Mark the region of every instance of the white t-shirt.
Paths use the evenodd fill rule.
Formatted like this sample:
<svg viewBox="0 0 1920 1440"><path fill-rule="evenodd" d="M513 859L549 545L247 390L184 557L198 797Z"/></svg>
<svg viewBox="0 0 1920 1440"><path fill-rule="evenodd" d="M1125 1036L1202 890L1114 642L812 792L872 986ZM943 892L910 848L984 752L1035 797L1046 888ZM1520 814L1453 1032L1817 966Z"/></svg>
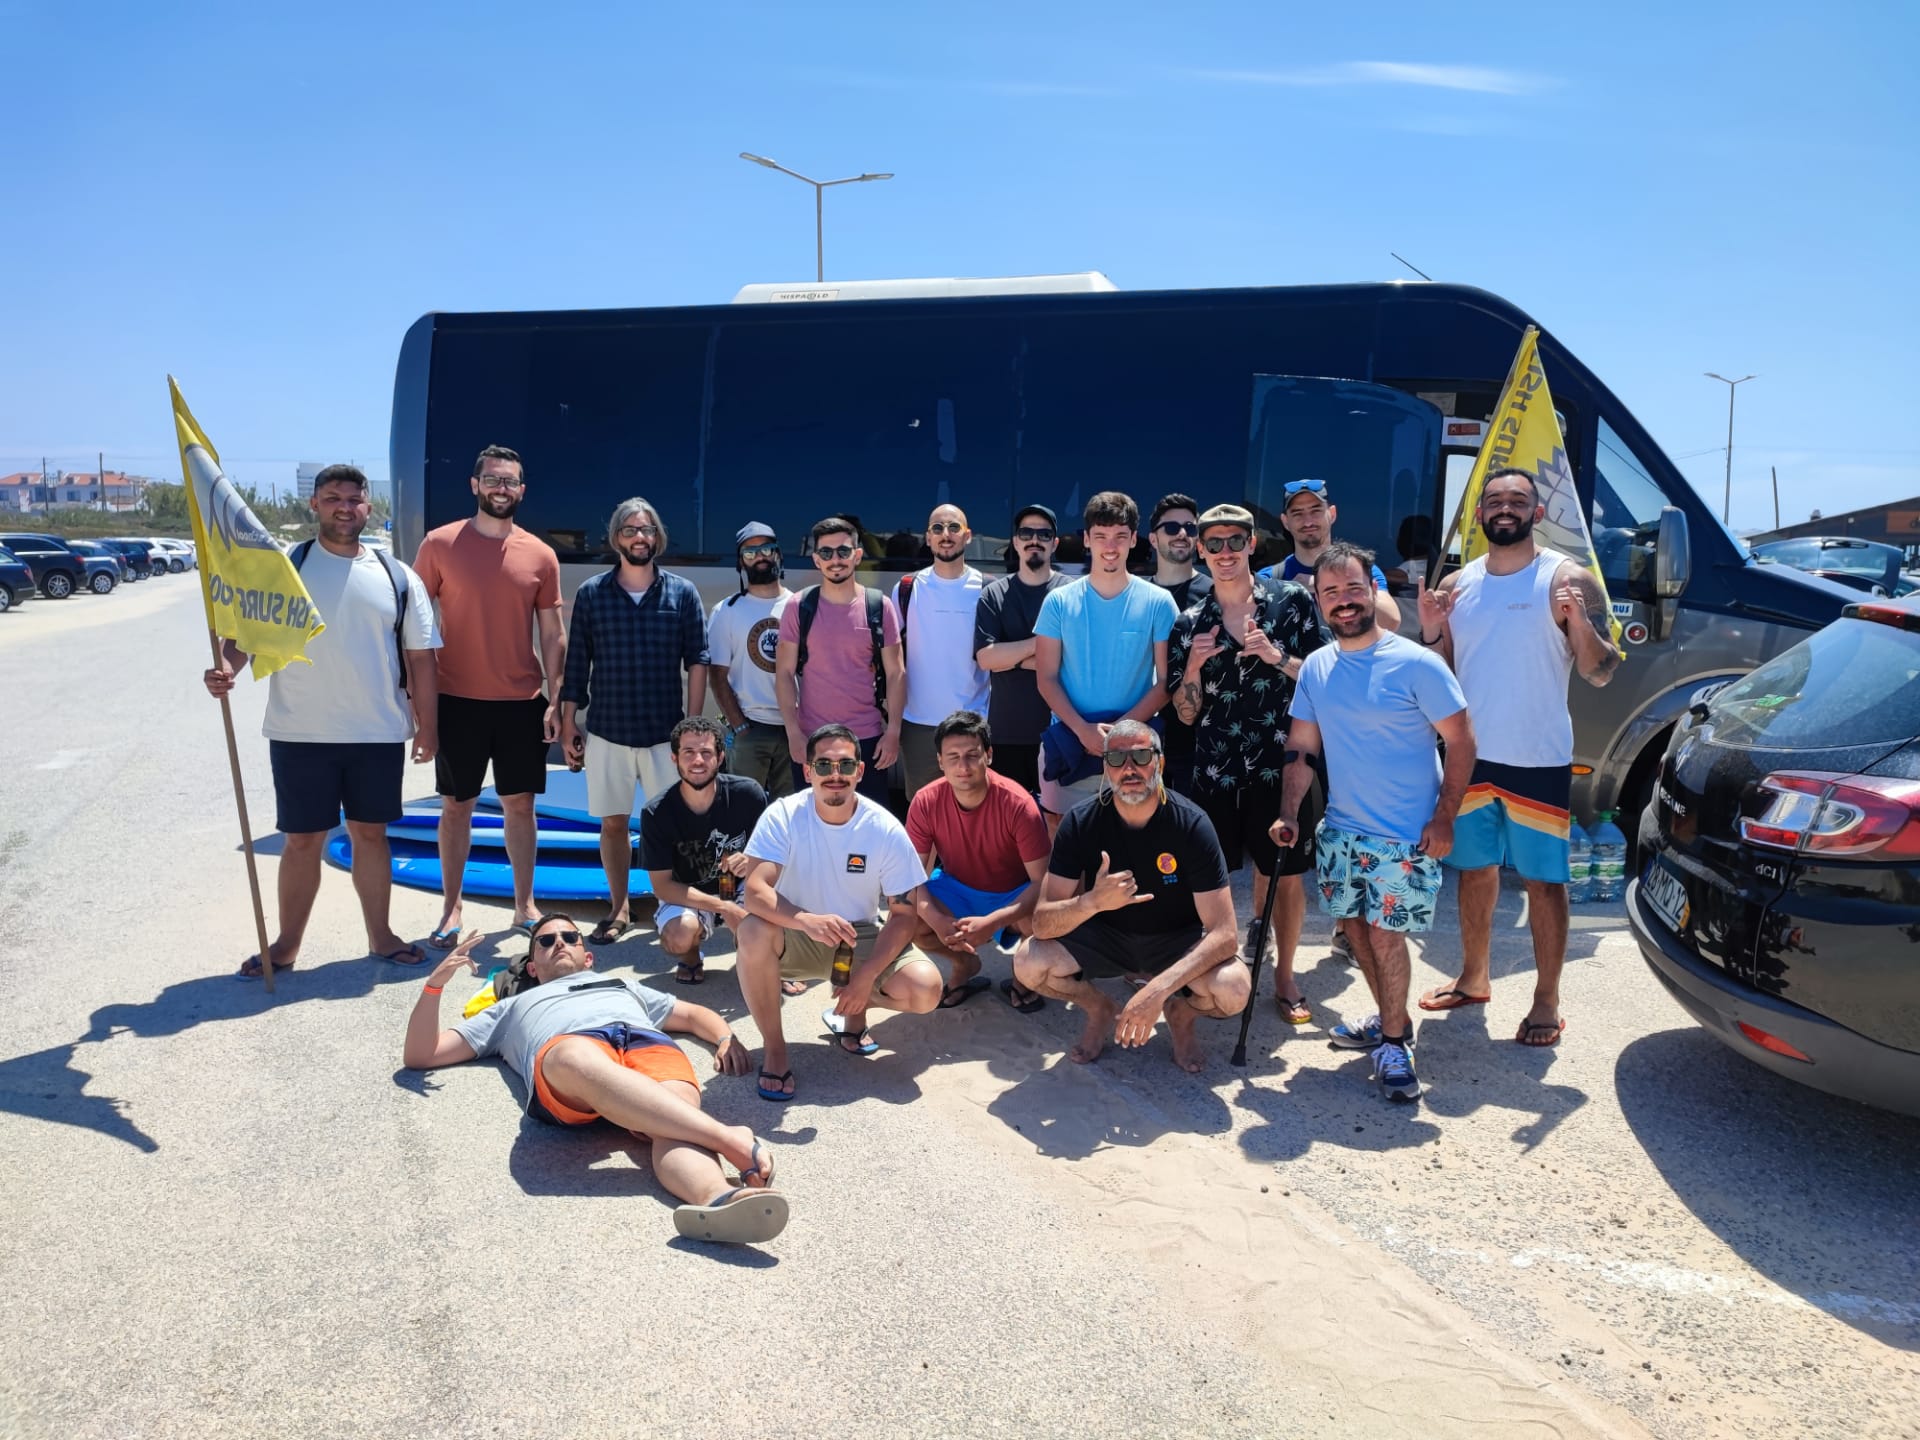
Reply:
<svg viewBox="0 0 1920 1440"><path fill-rule="evenodd" d="M742 593L716 604L709 621L709 660L712 665L728 667L727 679L746 717L753 721L776 726L783 726L775 686L775 662L780 615L794 593L783 588L779 595L769 600Z"/></svg>
<svg viewBox="0 0 1920 1440"><path fill-rule="evenodd" d="M326 627L305 648L311 664L295 662L272 674L263 732L271 740L316 743L400 743L410 738L414 728L409 697L399 689L401 660L393 639L396 608L393 586L379 556L363 546L352 560L335 555L316 542L309 550L299 574ZM426 587L411 569L395 561L405 578L406 608L402 638L406 649L438 649L441 644Z"/></svg>
<svg viewBox="0 0 1920 1440"><path fill-rule="evenodd" d="M930 568L916 574L905 614L905 641L907 676L907 702L903 720L920 726L936 726L957 710L970 710L985 715L989 700L989 677L976 663L974 646L976 611L985 582L981 573L969 566L959 578L943 579ZM897 583L892 594L896 608L900 608L901 589Z"/></svg>
<svg viewBox="0 0 1920 1440"><path fill-rule="evenodd" d="M838 915L854 923L878 921L886 896L907 894L928 880L903 826L885 808L857 795L853 818L837 826L819 818L811 788L769 804L748 842L746 853L753 858L772 861L783 868L775 891L803 911Z"/></svg>

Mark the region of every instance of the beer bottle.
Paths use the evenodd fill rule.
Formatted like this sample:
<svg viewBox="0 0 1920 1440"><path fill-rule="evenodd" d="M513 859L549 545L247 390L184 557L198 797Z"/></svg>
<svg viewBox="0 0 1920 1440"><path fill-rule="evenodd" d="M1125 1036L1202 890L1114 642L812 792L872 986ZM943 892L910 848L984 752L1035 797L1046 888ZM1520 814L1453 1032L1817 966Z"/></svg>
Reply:
<svg viewBox="0 0 1920 1440"><path fill-rule="evenodd" d="M835 991L841 990L849 983L853 958L853 948L843 941L835 950L830 973L830 986Z"/></svg>
<svg viewBox="0 0 1920 1440"><path fill-rule="evenodd" d="M729 902L737 901L738 879L731 871L723 868L719 873L717 880L717 892L720 899Z"/></svg>

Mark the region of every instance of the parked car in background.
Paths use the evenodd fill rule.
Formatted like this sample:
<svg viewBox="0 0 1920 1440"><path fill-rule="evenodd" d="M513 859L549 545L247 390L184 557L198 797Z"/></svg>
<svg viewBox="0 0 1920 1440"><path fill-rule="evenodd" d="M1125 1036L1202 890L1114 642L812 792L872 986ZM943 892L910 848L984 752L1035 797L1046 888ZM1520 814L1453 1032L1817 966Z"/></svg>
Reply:
<svg viewBox="0 0 1920 1440"><path fill-rule="evenodd" d="M163 537L147 537L147 542L156 555L165 559L169 573L179 573L194 566L195 560L192 548L182 541Z"/></svg>
<svg viewBox="0 0 1920 1440"><path fill-rule="evenodd" d="M111 592L123 579L130 578L131 566L124 555L96 542L69 539L65 541L68 547L82 557L86 567L85 586L94 593L103 595Z"/></svg>
<svg viewBox="0 0 1920 1440"><path fill-rule="evenodd" d="M1903 574L1904 552L1894 546L1848 537L1802 537L1763 543L1749 548L1757 560L1788 565L1867 593L1890 597L1902 596L1916 589L1917 579Z"/></svg>
<svg viewBox="0 0 1920 1440"><path fill-rule="evenodd" d="M97 543L122 555L128 564L133 579L137 581L150 578L154 572L149 556L133 543L108 539Z"/></svg>
<svg viewBox="0 0 1920 1440"><path fill-rule="evenodd" d="M144 575L155 576L167 573L169 564L164 556L155 554L151 541L126 537L114 537L101 542L122 550L132 557L137 568L142 570Z"/></svg>
<svg viewBox="0 0 1920 1440"><path fill-rule="evenodd" d="M1628 918L1644 957L1669 992L1716 1038L1757 1063L1803 1084L1885 1108L1920 1116L1920 597L1849 604L1840 619L1716 694L1699 696L1676 728L1639 830L1645 869L1628 891Z"/></svg>
<svg viewBox="0 0 1920 1440"><path fill-rule="evenodd" d="M31 597L35 589L35 580L31 569L4 547L0 545L0 613L4 613Z"/></svg>
<svg viewBox="0 0 1920 1440"><path fill-rule="evenodd" d="M190 540L172 537L165 537L159 542L180 553L187 569L197 568L198 564L197 546Z"/></svg>
<svg viewBox="0 0 1920 1440"><path fill-rule="evenodd" d="M56 537L37 533L0 533L0 543L30 568L40 592L52 599L66 599L87 580L84 559Z"/></svg>

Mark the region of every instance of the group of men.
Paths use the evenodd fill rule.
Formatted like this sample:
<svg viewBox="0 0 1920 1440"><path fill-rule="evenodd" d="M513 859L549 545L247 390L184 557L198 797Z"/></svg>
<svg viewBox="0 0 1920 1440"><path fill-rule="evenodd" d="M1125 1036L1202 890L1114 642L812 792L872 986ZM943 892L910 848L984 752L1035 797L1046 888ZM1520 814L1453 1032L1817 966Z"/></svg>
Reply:
<svg viewBox="0 0 1920 1440"><path fill-rule="evenodd" d="M1250 858L1282 1015L1296 1025L1313 1019L1293 972L1309 874L1377 1002L1374 1015L1329 1030L1334 1045L1368 1051L1388 1097L1416 1098L1407 937L1430 928L1444 862L1459 871L1463 965L1455 981L1418 998L1429 1011L1485 1002L1498 866L1512 863L1528 886L1537 968L1536 995L1515 1039L1555 1044L1567 917L1568 669L1604 685L1616 663L1603 591L1582 567L1533 541L1543 507L1525 471L1496 471L1479 498L1489 554L1418 593L1419 641L1398 635L1399 612L1370 553L1332 538L1337 511L1322 480L1289 483L1281 517L1294 553L1255 574L1256 518L1242 507L1166 495L1148 519L1154 574L1129 573L1140 513L1125 494L1098 493L1084 507L1085 575L1058 572L1059 518L1037 503L1012 516L1009 574L990 579L967 562L973 531L958 506L936 506L924 535L932 563L881 593L857 579L864 552L855 522L829 515L806 537L817 583L788 590L779 535L755 522L735 537L740 588L707 613L692 583L660 567L667 526L645 499L623 501L608 523L614 566L581 585L564 628L555 554L513 522L527 482L518 454L489 445L473 467L474 516L429 533L412 569L358 542L368 515L365 477L348 465L323 470L312 495L319 533L295 558L327 624L304 665L274 675L266 720L282 831L279 936L241 972L293 966L318 882L321 845L344 811L371 951L401 965L427 962L389 928L386 825L400 815L405 754L436 764L445 901L429 945L449 951L427 993L469 960L460 893L474 804L491 767L514 878L514 921L529 932L536 980L575 975L630 928L631 811L643 799L639 860L660 903L654 925L683 985L703 980L702 948L721 925L735 932L739 986L765 1042L756 1087L771 1102L796 1094L781 1017L783 1000L831 979L823 1024L848 1054L875 1052L868 1013L953 1007L988 987L980 952L997 940L1013 959L999 990L1018 1011L1067 1000L1086 1016L1072 1060L1146 1041L1164 1016L1179 1066L1200 1070L1197 1019L1238 1015L1251 998L1228 876ZM532 994L501 1002L489 1025L434 1032L423 995L407 1063L447 1063L498 1048L527 1080L534 1113L565 1121L601 1114L706 1158L669 1161L662 1177L710 1229L717 1209L773 1224L764 1165L749 1136L718 1133L682 1091L636 1100L625 1052L672 1046L661 1029L686 1029L721 1043L728 1072L750 1066L716 1016L628 982L606 982L590 994L593 1024L542 1039L595 1036L598 1047L527 1048L489 1039ZM539 913L532 890L536 798L556 740L599 819L610 910L587 938ZM230 642L204 680L221 695L245 658ZM898 766L908 802L904 824L888 809L888 771ZM721 1187L716 1156L733 1161L744 1183ZM1120 979L1122 1005L1095 986Z"/></svg>

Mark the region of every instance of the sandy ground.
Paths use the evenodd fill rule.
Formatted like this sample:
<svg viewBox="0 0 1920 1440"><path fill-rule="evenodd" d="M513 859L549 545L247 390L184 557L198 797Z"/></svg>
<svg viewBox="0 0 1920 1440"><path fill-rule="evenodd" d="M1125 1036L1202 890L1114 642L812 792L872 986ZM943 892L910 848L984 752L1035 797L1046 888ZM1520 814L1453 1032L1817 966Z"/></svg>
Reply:
<svg viewBox="0 0 1920 1440"><path fill-rule="evenodd" d="M1232 1071L1223 1030L1207 1075L1179 1075L1164 1041L1081 1068L1062 1058L1078 1019L1058 1006L1026 1018L993 1001L879 1024L880 1057L853 1061L820 1043L816 994L787 1004L801 1099L782 1110L757 1100L748 1081L711 1080L707 1108L771 1141L795 1220L771 1245L733 1251L679 1242L642 1157L610 1127L563 1133L522 1119L515 1084L491 1064L413 1076L396 1062L418 975L368 960L348 877L329 869L303 964L271 998L227 974L254 947L216 712L196 680L205 653L192 579L173 576L106 597L35 603L1 619L0 966L12 1004L0 1056L0 1136L11 1222L0 1231L0 1434L29 1436L618 1434L809 1435L839 1428L918 1434L1378 1435L1910 1435L1920 1388L1920 1126L1788 1086L1721 1050L1664 999L1614 915L1583 917L1566 986L1570 1031L1559 1051L1526 1053L1505 1042L1525 1005L1527 949L1514 896L1502 908L1493 1006L1424 1021L1420 1053L1431 1093L1419 1108L1389 1107L1367 1083L1365 1059L1328 1050L1320 1025L1364 1011L1358 977L1325 954L1326 923L1310 917L1302 970L1318 1023L1296 1033L1262 1008L1252 1066ZM244 685L235 710L256 826L271 829L260 689ZM752 1034L722 945L698 997ZM642 929L600 960L658 978L671 970ZM436 897L396 890L396 928L417 937L438 917ZM1438 963L1453 953L1450 911L1428 948ZM504 909L469 904L469 921L504 929Z"/></svg>

